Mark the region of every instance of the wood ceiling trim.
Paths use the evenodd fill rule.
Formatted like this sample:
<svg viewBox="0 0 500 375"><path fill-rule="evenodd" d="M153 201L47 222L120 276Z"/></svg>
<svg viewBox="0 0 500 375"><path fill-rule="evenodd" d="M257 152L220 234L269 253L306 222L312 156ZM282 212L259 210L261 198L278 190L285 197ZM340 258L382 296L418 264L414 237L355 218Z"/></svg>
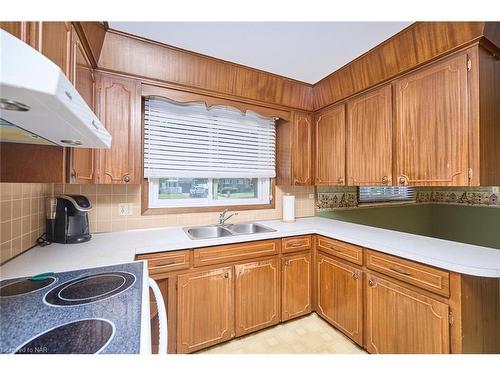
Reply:
<svg viewBox="0 0 500 375"><path fill-rule="evenodd" d="M277 75L196 53L110 29L107 31L98 66L102 69L188 86L260 101L272 103L292 108L307 110L312 109L312 85Z"/></svg>

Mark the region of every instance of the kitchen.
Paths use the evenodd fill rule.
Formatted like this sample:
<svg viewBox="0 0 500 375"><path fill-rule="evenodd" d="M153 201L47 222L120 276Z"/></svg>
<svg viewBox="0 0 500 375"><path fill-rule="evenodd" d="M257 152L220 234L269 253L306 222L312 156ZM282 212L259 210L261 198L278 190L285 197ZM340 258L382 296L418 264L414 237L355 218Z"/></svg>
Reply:
<svg viewBox="0 0 500 375"><path fill-rule="evenodd" d="M1 21L1 126L0 353L111 354L204 354L172 357L210 358L209 354L496 354L500 354L500 136L500 61L500 21L446 22L207 23L83 21ZM285 44L292 34L322 58L312 59L305 53L285 65L265 57L280 44L285 61L301 52L298 45ZM237 50L230 45L247 37L245 47ZM350 35L348 50L339 35ZM200 43L202 33L214 43Z"/></svg>

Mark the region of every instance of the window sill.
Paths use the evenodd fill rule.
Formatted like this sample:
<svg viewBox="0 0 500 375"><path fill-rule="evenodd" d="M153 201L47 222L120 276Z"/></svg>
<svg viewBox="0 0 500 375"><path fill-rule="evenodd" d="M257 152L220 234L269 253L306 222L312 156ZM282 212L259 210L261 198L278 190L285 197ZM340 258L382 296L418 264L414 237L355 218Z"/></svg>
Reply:
<svg viewBox="0 0 500 375"><path fill-rule="evenodd" d="M147 179L144 179L141 187L141 215L145 216L154 215L163 215L174 214L193 213L216 212L221 212L227 209L231 211L262 210L275 208L275 196L276 192L275 185L275 180L271 178L271 186L270 203L246 204L221 205L213 206L174 207L152 208L148 206L148 193L149 191Z"/></svg>

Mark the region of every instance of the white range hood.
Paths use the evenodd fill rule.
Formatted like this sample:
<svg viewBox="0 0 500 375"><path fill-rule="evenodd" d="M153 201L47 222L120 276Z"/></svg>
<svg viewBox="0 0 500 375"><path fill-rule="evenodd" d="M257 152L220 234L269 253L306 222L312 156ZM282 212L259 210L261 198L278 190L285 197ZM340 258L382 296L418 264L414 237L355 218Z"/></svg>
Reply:
<svg viewBox="0 0 500 375"><path fill-rule="evenodd" d="M28 45L0 28L0 137L2 142L14 142L44 144L48 144L71 147L96 148L109 148L111 144L111 136L75 88L56 64Z"/></svg>

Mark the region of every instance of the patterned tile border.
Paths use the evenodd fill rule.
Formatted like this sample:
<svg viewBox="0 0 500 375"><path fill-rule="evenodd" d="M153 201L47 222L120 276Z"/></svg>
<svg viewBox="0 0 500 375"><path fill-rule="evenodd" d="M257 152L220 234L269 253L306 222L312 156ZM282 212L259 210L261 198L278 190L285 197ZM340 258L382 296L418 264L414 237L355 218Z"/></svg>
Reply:
<svg viewBox="0 0 500 375"><path fill-rule="evenodd" d="M490 187L486 187L470 188L466 187L458 188L442 188L422 187L416 189L416 200L414 204L433 203L488 207L500 208L500 194L495 192L496 188ZM328 211L343 208L353 208L358 207L357 194L356 187L317 186L317 195L316 206L318 211ZM387 203L388 206L394 203Z"/></svg>
<svg viewBox="0 0 500 375"><path fill-rule="evenodd" d="M453 190L439 191L417 190L416 203L431 203L454 204L473 206L477 206L500 207L499 194L496 194L491 191Z"/></svg>
<svg viewBox="0 0 500 375"><path fill-rule="evenodd" d="M357 197L357 193L351 193L345 192L343 193L318 193L317 206L318 210L329 210L339 208L350 208L358 206Z"/></svg>

